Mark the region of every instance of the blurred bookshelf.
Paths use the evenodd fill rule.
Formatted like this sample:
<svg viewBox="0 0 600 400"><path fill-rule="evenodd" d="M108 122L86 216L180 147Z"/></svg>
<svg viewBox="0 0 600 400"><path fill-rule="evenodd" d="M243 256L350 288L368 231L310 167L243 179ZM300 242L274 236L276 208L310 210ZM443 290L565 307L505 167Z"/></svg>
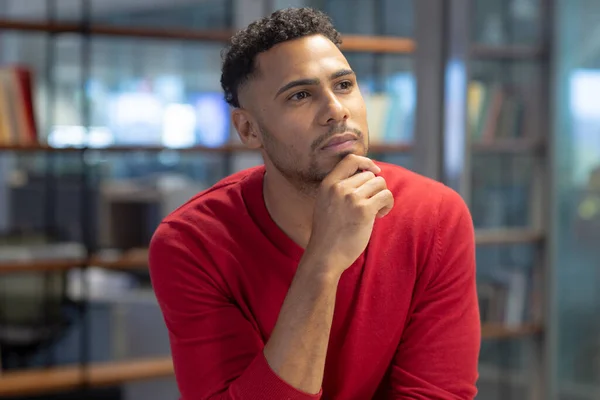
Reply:
<svg viewBox="0 0 600 400"><path fill-rule="evenodd" d="M192 88L183 90L171 79L162 90L183 92L181 103L204 101L223 115L223 104L215 101L219 50L235 30L230 16L220 13L211 29L194 29L192 23L175 26L131 23L135 18L115 22L87 14L81 1L79 17L64 18L48 9L37 19L0 17L0 32L23 48L31 48L41 60L35 67L20 63L21 51L12 46L13 56L2 69L6 73L20 72L31 77L31 84L0 78L0 108L6 93L21 92L20 111L4 115L21 115L9 124L30 127L33 114L37 131L0 129L0 158L10 159L6 185L13 189L12 205L44 209L34 223L16 213L14 219L27 229L47 231L51 238L60 220L62 241L77 241L84 246L66 257L43 258L27 254L0 260L0 276L59 273L100 268L108 271L146 273L148 231L114 231L113 219L150 227L173 206L232 172L259 161L259 155L232 139L232 128L228 125L217 139L199 144L197 132L175 143L161 144L156 126L145 126L152 141L127 143L105 140L105 129L96 129L106 123L110 92L143 92L151 96L110 99L125 104L135 99L149 105L149 114L157 108L150 97L157 95L149 82L158 82L161 75L178 75ZM467 54L469 77L465 89L467 110L465 136L467 188L464 193L475 223L482 317L482 370L501 370L501 379L492 374L481 374L483 379L499 386L513 383L510 377L529 371L536 376L544 366L498 356L494 349L507 349L514 355L524 346L537 352L536 359L542 359L547 324L544 318L545 270L548 260L547 198L549 194L549 107L548 92L549 46L544 25L550 23L547 10L552 0L522 0L517 12L502 1L468 0L471 28ZM416 85L415 60L418 44L409 23L396 23L390 10L380 6L373 20L387 20L360 33L356 10L335 0L313 2L333 13L334 21L346 27L342 49L359 77L369 112L372 141L369 152L377 158L412 168L421 161L415 158ZM0 396L70 389L84 385L120 384L130 380L149 379L172 374L169 358L95 362L85 349L81 365L56 366L41 370L9 371L0 376ZM403 18L414 16L413 0L379 1L402 9ZM525 382L533 393L541 383L533 378ZM63 215L53 215L61 202L69 203ZM77 144L63 140L70 134L82 136ZM159 175L184 175L185 179L169 177L165 181L153 178ZM181 107L173 110L174 115L186 115ZM151 70L145 63L158 60ZM507 295L519 301L507 304Z"/></svg>
<svg viewBox="0 0 600 400"><path fill-rule="evenodd" d="M150 379L168 377L173 374L173 366L170 357L150 358L136 360L98 363L90 366L63 366L50 369L30 369L26 371L7 372L0 376L0 397L13 396L24 396L59 393L86 387L96 387L117 386L121 384Z"/></svg>
<svg viewBox="0 0 600 400"><path fill-rule="evenodd" d="M0 318L9 322L17 316L5 311L28 295L27 304L39 308L33 328L52 322L54 329L18 358L2 356L8 363L0 376L0 397L59 393L86 388L128 385L132 382L173 378L168 342L155 301L149 292L146 247L152 230L161 217L196 193L234 171L260 163L260 155L235 140L219 85L220 50L234 31L234 0L206 1L196 6L180 6L151 15L102 16L102 1L82 1L36 1L38 15L27 16L21 2L11 1L13 14L0 12L0 75L21 74L29 79L0 79L0 115L5 116L0 131L0 195L9 200L0 212L0 233L3 229L2 212L10 215L8 228L21 230L0 238L0 285L8 291L0 300ZM384 11L372 17L386 20L366 30L332 0L310 4L329 9L344 35L342 49L355 69L371 114L369 123L373 130L370 152L385 161L411 165L415 87L412 60L416 45L410 31L410 11L403 25ZM161 103L172 103L170 119L190 120L192 106L198 119L214 119L213 123L170 127L170 132L184 129L189 134L175 143L161 140L161 121L154 117L164 111ZM412 7L412 0L400 0L387 6L405 9ZM134 117L115 114L117 106L128 107ZM12 104L13 110L2 109L17 92L20 100ZM94 326L94 321L107 319L116 327ZM106 140L109 129L122 137L126 140ZM140 333L152 331L154 338L143 344ZM67 321L58 309L75 309ZM152 120L152 124L133 126L143 118ZM7 349L0 328L0 349ZM25 294L16 292L21 285L29 288ZM108 295L90 285L108 288ZM373 8L369 2L361 2L360 7ZM216 135L201 136L212 128ZM124 309L131 314L129 318L121 316ZM59 350L47 350L48 343ZM108 356L100 349L109 347Z"/></svg>
<svg viewBox="0 0 600 400"><path fill-rule="evenodd" d="M480 362L480 396L484 398L547 398L543 394L547 384L546 310L549 260L548 236L550 229L548 218L552 176L548 148L551 141L550 121L550 52L551 0L528 0L509 2L496 2L488 0L470 0L468 13L471 22L466 54L467 70L466 107L466 138L468 158L465 171L467 183L466 193L477 233L478 289L483 326L515 326L518 334L512 335L505 330L496 336L492 327L483 338ZM529 378L517 382L510 378L524 374ZM483 373L494 369L497 374Z"/></svg>
<svg viewBox="0 0 600 400"><path fill-rule="evenodd" d="M69 23L39 23L27 21L13 21L0 19L0 30L12 30L22 32L38 32L58 34L70 33L75 34L87 34L95 36L126 38L137 38L199 42L203 41L208 42L226 43L232 35L232 31L220 30L207 30L203 31L195 30L156 29L148 28L131 28L94 24L89 26ZM414 51L415 43L412 39L387 36L344 35L341 49L344 51L378 53L409 54Z"/></svg>

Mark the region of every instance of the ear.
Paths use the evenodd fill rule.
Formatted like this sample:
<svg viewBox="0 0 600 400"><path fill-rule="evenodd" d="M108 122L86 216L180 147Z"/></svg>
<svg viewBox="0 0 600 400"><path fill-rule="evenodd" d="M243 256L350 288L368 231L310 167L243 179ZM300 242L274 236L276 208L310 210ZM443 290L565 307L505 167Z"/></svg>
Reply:
<svg viewBox="0 0 600 400"><path fill-rule="evenodd" d="M232 112L232 122L237 131L242 142L250 149L257 149L262 147L262 145L258 131L257 125L248 111L241 108L235 108Z"/></svg>

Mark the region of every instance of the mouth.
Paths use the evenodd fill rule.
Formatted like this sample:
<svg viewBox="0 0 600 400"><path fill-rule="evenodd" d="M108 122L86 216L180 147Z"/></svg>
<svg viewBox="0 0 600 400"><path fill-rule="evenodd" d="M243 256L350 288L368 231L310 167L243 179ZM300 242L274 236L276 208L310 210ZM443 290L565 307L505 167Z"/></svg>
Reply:
<svg viewBox="0 0 600 400"><path fill-rule="evenodd" d="M348 132L348 133L339 134L334 136L328 141L325 144L322 148L322 150L329 151L335 151L344 150L353 147L358 141L357 135Z"/></svg>

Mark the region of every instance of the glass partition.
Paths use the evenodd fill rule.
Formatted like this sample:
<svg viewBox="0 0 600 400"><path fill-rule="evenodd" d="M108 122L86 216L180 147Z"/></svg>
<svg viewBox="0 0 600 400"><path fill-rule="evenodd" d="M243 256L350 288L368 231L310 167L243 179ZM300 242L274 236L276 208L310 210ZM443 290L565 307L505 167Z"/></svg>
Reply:
<svg viewBox="0 0 600 400"><path fill-rule="evenodd" d="M575 1L556 0L556 33L558 39L554 47L554 62L557 70L553 84L555 92L555 103L553 152L556 162L555 168L556 180L553 213L554 227L555 289L556 293L555 308L557 348L556 359L558 378L556 386L561 400L574 399L595 399L600 397L600 272L600 105L597 99L600 92L600 44L598 40L600 8L600 2L587 0Z"/></svg>

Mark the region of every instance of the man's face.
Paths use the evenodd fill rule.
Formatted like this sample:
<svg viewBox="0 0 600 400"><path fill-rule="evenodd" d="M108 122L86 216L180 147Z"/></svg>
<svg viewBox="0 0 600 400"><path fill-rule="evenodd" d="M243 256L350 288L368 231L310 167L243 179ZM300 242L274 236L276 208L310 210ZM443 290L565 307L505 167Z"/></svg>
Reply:
<svg viewBox="0 0 600 400"><path fill-rule="evenodd" d="M315 35L282 43L257 56L257 74L241 92L242 106L249 110L255 119L257 139L262 146L265 163L273 166L296 185L312 187L317 186L342 158L348 154L366 155L368 148L368 133L366 108L354 74L344 56L334 44L323 36Z"/></svg>

